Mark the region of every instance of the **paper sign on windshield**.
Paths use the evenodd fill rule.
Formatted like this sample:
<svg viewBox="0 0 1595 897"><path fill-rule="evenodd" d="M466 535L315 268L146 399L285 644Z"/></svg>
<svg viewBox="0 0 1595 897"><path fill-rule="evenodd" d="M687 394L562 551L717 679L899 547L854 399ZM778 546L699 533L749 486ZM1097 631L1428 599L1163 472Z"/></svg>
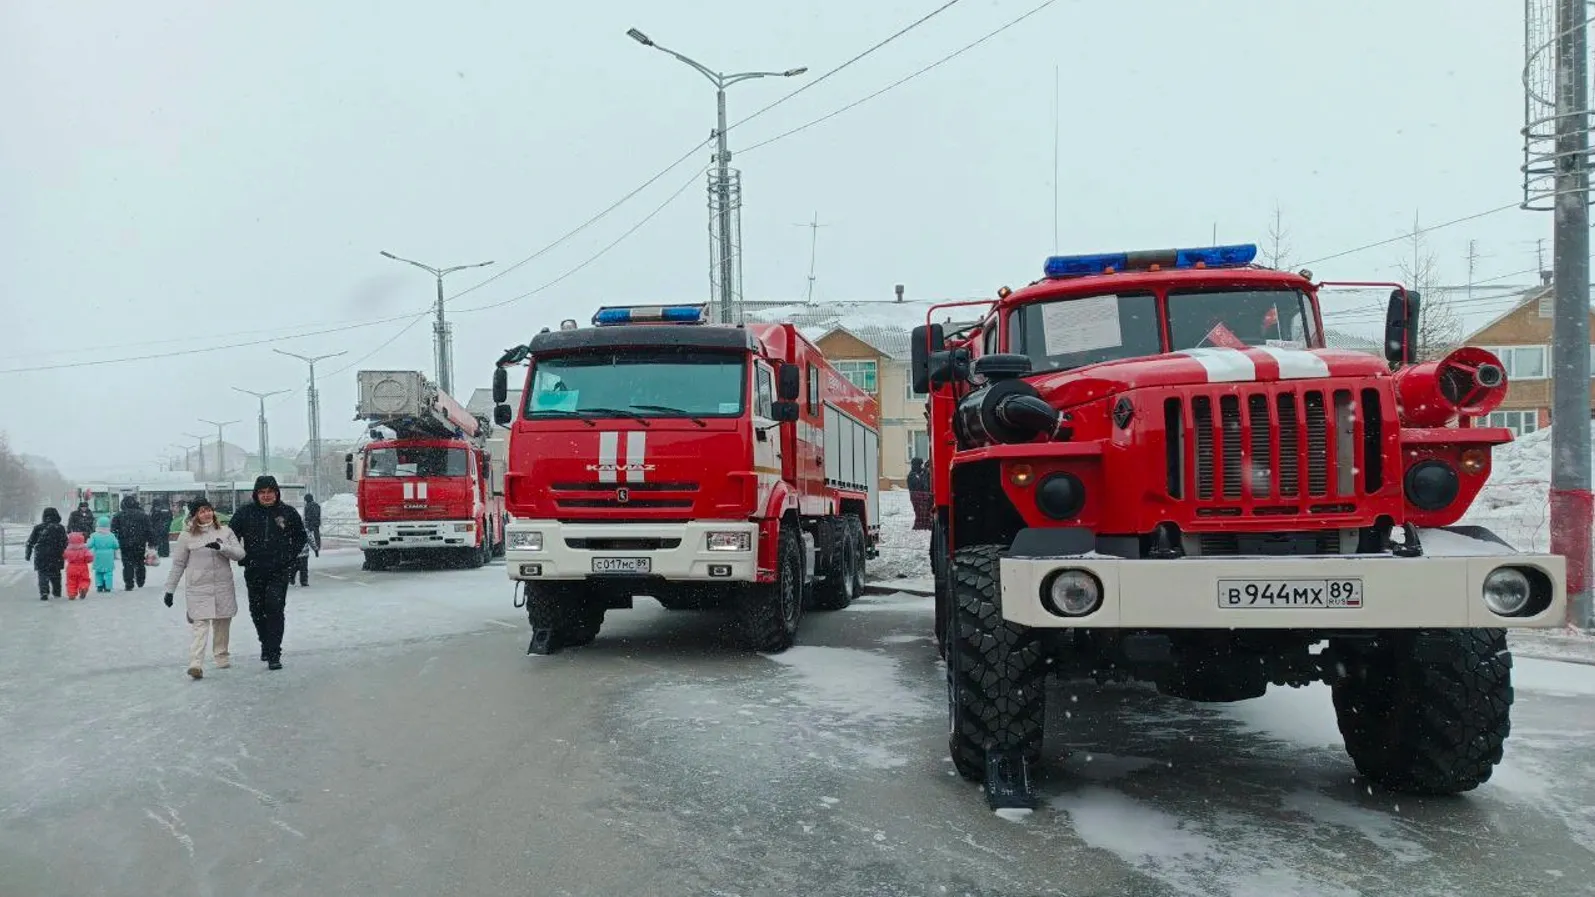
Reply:
<svg viewBox="0 0 1595 897"><path fill-rule="evenodd" d="M559 390L555 391L539 391L535 396L534 411L574 411L578 409L579 391L573 390Z"/></svg>
<svg viewBox="0 0 1595 897"><path fill-rule="evenodd" d="M1123 342L1119 313L1119 298L1116 294L1081 299L1052 302L1041 307L1045 353L1050 357L1121 346Z"/></svg>

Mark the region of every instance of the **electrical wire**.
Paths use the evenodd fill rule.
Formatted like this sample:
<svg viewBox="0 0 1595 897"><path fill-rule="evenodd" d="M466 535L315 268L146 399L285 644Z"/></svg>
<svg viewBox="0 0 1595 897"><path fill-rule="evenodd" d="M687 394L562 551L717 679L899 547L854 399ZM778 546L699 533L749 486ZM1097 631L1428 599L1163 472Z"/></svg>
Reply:
<svg viewBox="0 0 1595 897"><path fill-rule="evenodd" d="M1413 238L1415 232L1408 232L1399 236L1379 241L1303 262L1298 263L1302 268L1372 249ZM1515 202L1437 224L1421 228L1415 233L1422 233L1445 228L1481 218L1507 210L1520 208L1519 203Z"/></svg>

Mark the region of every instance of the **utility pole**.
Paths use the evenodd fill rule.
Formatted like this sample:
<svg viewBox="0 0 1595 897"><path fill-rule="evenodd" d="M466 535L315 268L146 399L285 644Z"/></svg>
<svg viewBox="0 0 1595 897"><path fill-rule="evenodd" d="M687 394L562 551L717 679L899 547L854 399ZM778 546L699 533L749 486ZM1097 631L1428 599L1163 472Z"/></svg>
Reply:
<svg viewBox="0 0 1595 897"><path fill-rule="evenodd" d="M436 281L436 292L434 334L435 362L439 387L446 394L453 395L452 372L452 341L451 326L446 322L443 283L444 276L462 270L493 265L491 261L441 268L432 267L419 262L397 256L384 250L379 252L382 256L409 264L432 274Z"/></svg>
<svg viewBox="0 0 1595 897"><path fill-rule="evenodd" d="M813 300L813 294L816 278L817 242L817 232L820 227L829 226L821 224L817 221L817 211L810 223L798 224L793 226L804 227L811 229L811 242L810 265L805 304L811 304Z"/></svg>
<svg viewBox="0 0 1595 897"><path fill-rule="evenodd" d="M260 465L261 475L270 474L268 421L267 423L265 400L276 395L286 394L290 390L280 390L264 393L233 387L234 390L257 398L259 402L258 429Z"/></svg>
<svg viewBox="0 0 1595 897"><path fill-rule="evenodd" d="M317 362L345 355L345 351L317 356L306 356L279 349L273 349L277 353L306 362L309 367L309 379L307 393L307 401L309 421L309 440L311 452L311 486L312 494L320 496L323 492L320 479L321 451L319 417L319 395L316 384L315 373L315 366Z"/></svg>
<svg viewBox="0 0 1595 897"><path fill-rule="evenodd" d="M197 473L198 479L202 484L208 480L204 452L206 436L184 433L187 437L198 441L198 452L196 457L198 470Z"/></svg>
<svg viewBox="0 0 1595 897"><path fill-rule="evenodd" d="M807 72L806 66L778 72L756 71L727 74L717 72L690 58L657 44L638 29L632 27L626 34L642 45L664 52L704 75L717 88L716 169L711 178L711 205L714 209L718 232L713 240L719 250L715 265L718 269L718 296L721 323L736 323L738 295L740 291L736 255L739 250L733 240L733 211L740 209L740 189L733 191L733 172L730 168L731 155L727 141L728 124L727 119L726 88L741 81L770 77L794 77Z"/></svg>
<svg viewBox="0 0 1595 897"><path fill-rule="evenodd" d="M1475 277L1476 264L1478 257L1476 245L1476 240L1470 239L1468 243L1467 262L1467 275L1466 296L1468 300L1472 300Z"/></svg>
<svg viewBox="0 0 1595 897"><path fill-rule="evenodd" d="M226 470L224 453L225 445L223 438L223 431L224 427L237 423L238 421L217 422L200 418L200 422L214 426L216 430L216 463L218 476L226 476Z"/></svg>

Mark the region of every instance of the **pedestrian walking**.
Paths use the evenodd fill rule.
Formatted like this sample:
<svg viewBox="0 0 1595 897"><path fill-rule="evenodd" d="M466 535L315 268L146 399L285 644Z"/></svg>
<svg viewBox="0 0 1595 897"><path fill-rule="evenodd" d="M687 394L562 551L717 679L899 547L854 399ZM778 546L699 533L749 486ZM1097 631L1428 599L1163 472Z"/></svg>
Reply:
<svg viewBox="0 0 1595 897"><path fill-rule="evenodd" d="M172 537L171 528L174 518L173 503L163 501L155 504L149 512L151 534L158 557L165 558L170 555Z"/></svg>
<svg viewBox="0 0 1595 897"><path fill-rule="evenodd" d="M86 539L93 534L95 527L95 517L87 502L80 502L77 508L69 515L66 528L69 533L81 533Z"/></svg>
<svg viewBox="0 0 1595 897"><path fill-rule="evenodd" d="M142 508L135 496L128 496L123 499L120 512L112 518L111 529L120 544L124 589L129 592L136 587L141 589L146 583L146 550L153 544L150 517Z"/></svg>
<svg viewBox="0 0 1595 897"><path fill-rule="evenodd" d="M95 555L92 569L97 592L108 593L113 592L113 581L120 544L110 529L111 517L102 515L97 520L97 530L87 541L87 545Z"/></svg>
<svg viewBox="0 0 1595 897"><path fill-rule="evenodd" d="M913 530L931 530L931 509L932 501L930 472L922 458L914 457L911 462L910 470L907 476L907 482L914 514Z"/></svg>
<svg viewBox="0 0 1595 897"><path fill-rule="evenodd" d="M67 534L58 510L52 507L44 509L40 523L33 528L25 546L25 560L32 560L36 572L41 601L46 601L53 597L58 598L62 597L62 574L65 552L68 546Z"/></svg>
<svg viewBox="0 0 1595 897"><path fill-rule="evenodd" d="M309 539L309 544L318 558L321 545L321 531L322 517L320 504L315 500L313 495L307 493L304 497L304 505L303 520ZM304 586L309 584L305 581Z"/></svg>
<svg viewBox="0 0 1595 897"><path fill-rule="evenodd" d="M220 524L211 503L202 497L190 503L186 524L173 547L172 567L165 584L164 605L172 608L175 590L187 574L184 595L191 634L188 674L193 679L202 679L204 655L209 640L216 668L223 669L230 667L230 622L238 611L232 564L245 560L246 551L231 529Z"/></svg>
<svg viewBox="0 0 1595 897"><path fill-rule="evenodd" d="M66 567L66 590L69 600L76 600L87 596L91 580L91 568L95 553L87 545L87 540L81 532L69 532L68 537L68 546L64 555Z"/></svg>
<svg viewBox="0 0 1595 897"><path fill-rule="evenodd" d="M261 644L262 658L272 670L280 670L287 590L301 551L308 538L302 518L296 510L281 501L280 487L273 476L264 475L257 478L251 502L239 507L230 520L230 526L247 553L242 561L250 614Z"/></svg>
<svg viewBox="0 0 1595 897"><path fill-rule="evenodd" d="M289 578L291 584L296 580L300 587L309 587L308 564L311 553L311 539L307 538L306 542L300 551Z"/></svg>

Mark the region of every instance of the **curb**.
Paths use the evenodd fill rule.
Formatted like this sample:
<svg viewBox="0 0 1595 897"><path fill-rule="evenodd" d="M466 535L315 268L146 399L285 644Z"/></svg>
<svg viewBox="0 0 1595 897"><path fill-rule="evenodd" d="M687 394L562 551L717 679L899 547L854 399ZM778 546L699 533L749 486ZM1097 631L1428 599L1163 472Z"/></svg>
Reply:
<svg viewBox="0 0 1595 897"><path fill-rule="evenodd" d="M866 583L863 588L863 594L874 595L908 594L923 597L934 597L934 591L915 587L894 587L887 584L878 583Z"/></svg>

